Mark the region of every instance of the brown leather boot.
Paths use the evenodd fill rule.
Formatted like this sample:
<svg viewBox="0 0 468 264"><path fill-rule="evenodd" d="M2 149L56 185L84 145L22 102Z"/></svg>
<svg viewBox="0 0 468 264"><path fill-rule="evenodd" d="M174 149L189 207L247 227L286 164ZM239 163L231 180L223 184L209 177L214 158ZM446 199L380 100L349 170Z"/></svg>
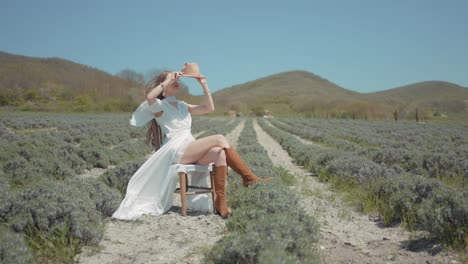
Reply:
<svg viewBox="0 0 468 264"><path fill-rule="evenodd" d="M248 166L242 159L236 151L232 145L231 147L223 149L225 150L227 165L232 168L235 172L241 176L243 181L243 185L246 187L255 183L256 182L267 182L271 180L271 177L270 177L263 179L257 176L252 172Z"/></svg>
<svg viewBox="0 0 468 264"><path fill-rule="evenodd" d="M218 213L221 217L226 218L229 216L230 212L228 207L227 206L226 192L227 170L227 166L222 166L216 167L215 165L214 170L214 178L215 192L216 194L214 203L214 207Z"/></svg>

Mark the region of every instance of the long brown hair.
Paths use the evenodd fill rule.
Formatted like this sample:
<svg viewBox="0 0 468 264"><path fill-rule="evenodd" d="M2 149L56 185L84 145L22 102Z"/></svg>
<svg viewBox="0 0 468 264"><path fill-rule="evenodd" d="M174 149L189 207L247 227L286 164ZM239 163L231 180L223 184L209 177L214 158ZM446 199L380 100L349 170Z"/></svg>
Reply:
<svg viewBox="0 0 468 264"><path fill-rule="evenodd" d="M156 151L161 147L162 143L162 137L163 135L161 129L159 125L154 118L150 121L146 135L146 144L147 144L151 143L153 147L154 147ZM146 94L147 94L165 80L166 76L170 73L169 71L165 71L157 75L150 80L149 80L145 86L145 90ZM161 92L157 97L157 99L163 100L165 96Z"/></svg>

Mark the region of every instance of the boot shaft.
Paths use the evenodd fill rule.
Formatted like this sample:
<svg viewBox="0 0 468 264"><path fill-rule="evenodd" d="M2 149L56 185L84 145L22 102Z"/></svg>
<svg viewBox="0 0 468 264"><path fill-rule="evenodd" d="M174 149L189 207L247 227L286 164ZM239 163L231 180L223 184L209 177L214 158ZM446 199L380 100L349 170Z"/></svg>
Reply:
<svg viewBox="0 0 468 264"><path fill-rule="evenodd" d="M226 192L227 172L227 166L218 166L220 167L215 166L213 171L214 175L215 192L218 193L224 193Z"/></svg>
<svg viewBox="0 0 468 264"><path fill-rule="evenodd" d="M226 192L227 172L227 166L222 166L216 167L215 165L214 169L213 174L214 172L215 197L214 206L216 210L223 218L226 218L230 215L229 210L227 206Z"/></svg>
<svg viewBox="0 0 468 264"><path fill-rule="evenodd" d="M244 176L251 175L253 174L249 167L248 166L243 160L233 146L229 147L231 148L225 148L224 150L226 155L226 159L227 165L231 168L238 174L244 177Z"/></svg>

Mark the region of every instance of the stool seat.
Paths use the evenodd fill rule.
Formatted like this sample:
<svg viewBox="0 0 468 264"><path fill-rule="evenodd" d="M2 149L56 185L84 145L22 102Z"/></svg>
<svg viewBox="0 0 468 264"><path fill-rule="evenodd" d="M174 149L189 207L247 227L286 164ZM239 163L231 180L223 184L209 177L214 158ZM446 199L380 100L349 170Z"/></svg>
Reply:
<svg viewBox="0 0 468 264"><path fill-rule="evenodd" d="M176 173L178 173L180 181L180 187L175 190L174 192L181 195L181 214L186 217L187 199L187 195L207 194L211 193L213 205L214 209L215 192L214 185L214 181L213 168L214 164L207 165L189 164L174 164ZM210 180L210 186L206 187L202 186L189 185L188 175L194 172L204 172L209 174Z"/></svg>
<svg viewBox="0 0 468 264"><path fill-rule="evenodd" d="M172 166L175 166L176 170L176 172L180 173L181 172L188 173L196 171L201 172L210 172L213 170L213 166L211 165L207 165L189 164L175 164Z"/></svg>

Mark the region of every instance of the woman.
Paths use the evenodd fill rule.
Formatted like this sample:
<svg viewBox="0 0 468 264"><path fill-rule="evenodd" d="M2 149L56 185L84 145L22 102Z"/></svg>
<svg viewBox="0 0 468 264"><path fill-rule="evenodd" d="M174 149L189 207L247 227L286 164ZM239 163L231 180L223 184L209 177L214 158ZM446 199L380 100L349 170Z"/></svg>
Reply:
<svg viewBox="0 0 468 264"><path fill-rule="evenodd" d="M176 183L175 171L172 165L178 163L207 165L214 162L214 179L216 196L214 206L218 214L225 218L229 216L230 212L227 206L226 199L227 166L231 167L237 174L241 175L245 187L260 181L264 182L270 180L260 178L254 174L240 157L236 151L222 135L214 135L194 140L191 131L191 115L203 115L214 111L214 104L205 78L201 75L196 77L204 92L204 102L200 105L193 105L177 100L175 96L180 91L178 81L179 77L184 76L184 72L164 72L148 82L146 88L147 100L141 104L132 117L131 124L139 127L150 121L152 122L148 135L153 138L153 146L160 147L139 169L131 178L127 187L126 196L117 211L113 214L113 218L130 220L139 218L144 214L159 215L169 210L172 206L172 196ZM161 132L165 136L161 138Z"/></svg>

